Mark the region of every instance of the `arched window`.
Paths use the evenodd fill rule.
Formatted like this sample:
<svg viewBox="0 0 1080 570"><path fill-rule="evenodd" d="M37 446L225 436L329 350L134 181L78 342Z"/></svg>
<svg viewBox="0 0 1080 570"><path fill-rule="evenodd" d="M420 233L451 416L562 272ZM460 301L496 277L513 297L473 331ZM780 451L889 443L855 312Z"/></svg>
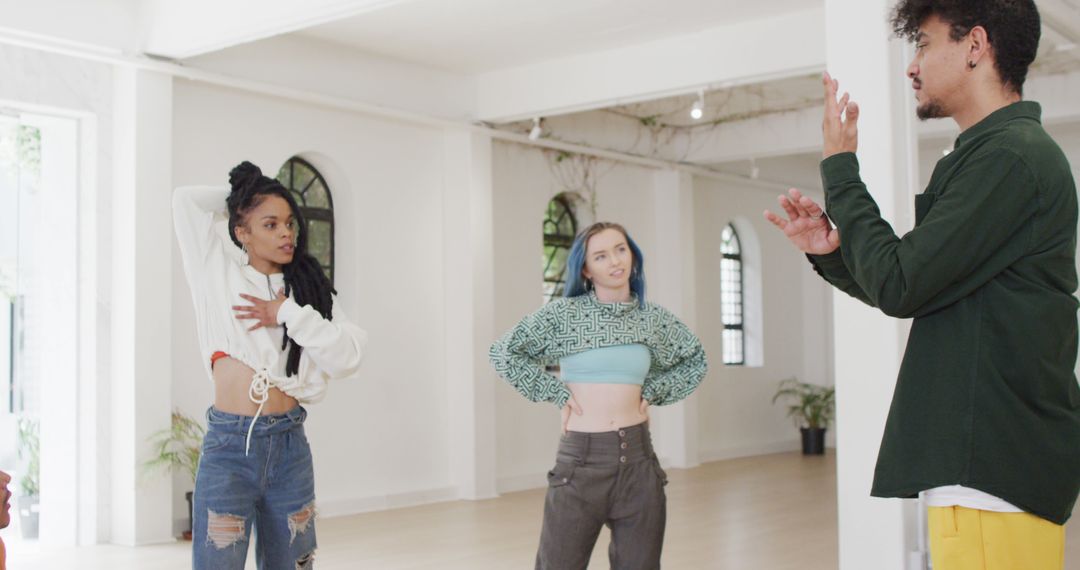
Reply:
<svg viewBox="0 0 1080 570"><path fill-rule="evenodd" d="M723 330L723 362L727 365L745 365L744 303L743 286L743 265L741 244L733 226L729 224L723 230L721 236L721 303Z"/></svg>
<svg viewBox="0 0 1080 570"><path fill-rule="evenodd" d="M279 171L277 178L283 185L291 191L307 224L308 251L318 262L332 283L334 279L334 221L332 196L324 178L311 164L299 157L293 157L284 164Z"/></svg>
<svg viewBox="0 0 1080 570"><path fill-rule="evenodd" d="M568 253L577 232L577 222L570 199L564 194L558 194L548 202L543 225L543 274L545 302L563 295L566 279L565 275Z"/></svg>

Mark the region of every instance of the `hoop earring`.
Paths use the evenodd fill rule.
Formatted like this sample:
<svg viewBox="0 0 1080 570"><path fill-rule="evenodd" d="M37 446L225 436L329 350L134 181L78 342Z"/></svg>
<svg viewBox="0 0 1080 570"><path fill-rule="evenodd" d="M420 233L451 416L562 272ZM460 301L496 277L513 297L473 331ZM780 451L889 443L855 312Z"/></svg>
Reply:
<svg viewBox="0 0 1080 570"><path fill-rule="evenodd" d="M250 256L246 248L246 244L241 244L242 254L242 265L250 265Z"/></svg>
<svg viewBox="0 0 1080 570"><path fill-rule="evenodd" d="M585 279L585 290L588 291L592 291L593 289L593 284L591 280L589 279Z"/></svg>

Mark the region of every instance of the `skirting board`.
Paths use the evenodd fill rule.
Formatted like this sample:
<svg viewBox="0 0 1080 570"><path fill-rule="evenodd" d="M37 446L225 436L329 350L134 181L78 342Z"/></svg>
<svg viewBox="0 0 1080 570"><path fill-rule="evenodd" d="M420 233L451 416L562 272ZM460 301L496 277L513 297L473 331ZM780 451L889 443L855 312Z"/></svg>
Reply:
<svg viewBox="0 0 1080 570"><path fill-rule="evenodd" d="M801 442L797 440L784 440L765 444L743 445L710 449L699 450L699 460L704 463L761 455L797 451L801 449ZM834 443L827 436L826 449L835 449Z"/></svg>
<svg viewBox="0 0 1080 570"><path fill-rule="evenodd" d="M352 515L370 512L411 507L449 501L458 500L458 492L456 487L443 487L431 489L388 495L332 500L325 500L316 499L317 514L321 518L327 518ZM187 519L174 519L173 527L174 535L179 536L187 527Z"/></svg>
<svg viewBox="0 0 1080 570"><path fill-rule="evenodd" d="M496 489L499 494L510 493L539 488L543 487L547 485L546 473L533 473L524 475L514 476L499 478L496 483Z"/></svg>
<svg viewBox="0 0 1080 570"><path fill-rule="evenodd" d="M318 516L326 518L408 507L457 500L458 492L456 487L443 487L431 489L387 495L335 500L317 500ZM699 451L700 462L705 463L752 456L795 451L801 448L798 440L786 440L768 444L746 445ZM545 473L533 473L524 475L512 476L499 478L496 483L497 493L502 494L540 488L547 484ZM175 519L173 525L174 535L179 535L181 531L186 528L187 521L183 519ZM667 458L660 457L661 464L668 467ZM830 441L827 448L836 449Z"/></svg>

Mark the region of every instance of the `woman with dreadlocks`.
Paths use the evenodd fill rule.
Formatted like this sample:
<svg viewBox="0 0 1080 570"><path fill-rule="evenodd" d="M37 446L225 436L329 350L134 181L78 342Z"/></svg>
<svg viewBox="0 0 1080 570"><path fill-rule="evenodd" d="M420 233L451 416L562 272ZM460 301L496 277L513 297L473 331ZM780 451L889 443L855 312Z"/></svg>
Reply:
<svg viewBox="0 0 1080 570"><path fill-rule="evenodd" d="M255 556L260 570L312 568L315 546L313 465L303 426L307 411L299 404L316 402L324 396L329 380L356 377L367 333L348 321L336 302L334 288L306 248L306 227L296 202L282 185L245 160L230 172L230 187L183 187L173 193L174 224L193 299L202 361L215 387L214 405L207 410L207 425L194 493L193 568L223 570L244 568L251 528L256 532Z"/></svg>

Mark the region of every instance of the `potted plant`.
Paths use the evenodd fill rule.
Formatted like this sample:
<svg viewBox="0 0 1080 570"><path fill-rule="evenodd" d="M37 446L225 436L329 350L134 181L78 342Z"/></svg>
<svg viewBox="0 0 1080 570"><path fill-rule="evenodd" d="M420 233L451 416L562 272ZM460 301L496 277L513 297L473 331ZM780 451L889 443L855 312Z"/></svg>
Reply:
<svg viewBox="0 0 1080 570"><path fill-rule="evenodd" d="M38 538L39 521L40 489L40 450L39 427L37 420L21 416L18 420L18 457L25 467L19 481L21 492L17 502L20 519L21 534L23 538L34 539Z"/></svg>
<svg viewBox="0 0 1080 570"><path fill-rule="evenodd" d="M172 472L178 470L188 475L193 485L196 477L205 430L200 423L179 411L174 411L171 416L171 427L151 435L150 442L154 445L155 456L146 462L145 466L148 470ZM183 533L184 539L191 540L192 502L193 491L188 491L184 494L188 504L188 528Z"/></svg>
<svg viewBox="0 0 1080 570"><path fill-rule="evenodd" d="M780 382L776 393L772 399L773 403L782 398L788 402L787 414L800 429L802 440L802 450L804 455L819 455L825 453L825 432L830 425L834 416L835 388L799 382L795 377Z"/></svg>

